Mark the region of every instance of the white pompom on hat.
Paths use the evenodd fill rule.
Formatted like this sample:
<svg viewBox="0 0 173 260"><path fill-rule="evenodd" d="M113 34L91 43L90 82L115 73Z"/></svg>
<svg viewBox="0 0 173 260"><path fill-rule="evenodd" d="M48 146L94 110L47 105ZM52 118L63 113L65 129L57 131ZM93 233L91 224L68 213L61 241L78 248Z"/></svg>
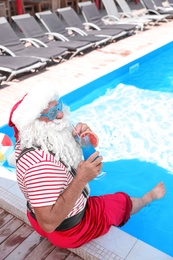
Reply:
<svg viewBox="0 0 173 260"><path fill-rule="evenodd" d="M25 126L26 126L31 123L36 119L40 117L42 111L47 108L49 103L52 101L57 100L58 102L59 96L58 92L56 88L48 85L47 86L43 85L45 86L37 86L32 89L23 99L22 101L18 106L13 112L11 119L11 120L15 125L19 132Z"/></svg>

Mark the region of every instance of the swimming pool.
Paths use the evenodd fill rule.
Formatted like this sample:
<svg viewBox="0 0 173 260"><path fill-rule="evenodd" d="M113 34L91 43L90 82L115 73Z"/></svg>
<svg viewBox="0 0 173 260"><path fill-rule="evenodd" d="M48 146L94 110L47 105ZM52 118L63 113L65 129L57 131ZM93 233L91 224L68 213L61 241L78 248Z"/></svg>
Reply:
<svg viewBox="0 0 173 260"><path fill-rule="evenodd" d="M173 193L172 189L173 183L173 128L172 124L173 120L173 43L169 43L162 47L106 75L80 89L64 97L64 102L70 105L72 112L73 122L83 121L88 123L100 138L99 149L104 158L104 169L107 173L106 177L90 183L91 191L92 195L97 195L121 190L126 192L133 196L140 196L160 181L164 181L167 190L167 194L163 199L148 206L137 214L132 216L130 220L122 229L128 233L172 256L173 256L173 221ZM82 96L78 101L74 100L77 95Z"/></svg>
<svg viewBox="0 0 173 260"><path fill-rule="evenodd" d="M167 193L165 197L160 201L156 201L131 218L130 220L122 229L128 233L136 237L170 255L173 256L173 251L172 247L173 237L172 233L173 225L169 220L173 219L173 194L171 187L173 180L173 155L171 148L173 148L171 127L173 106L173 88L171 89L173 82L171 74L171 62L173 62L173 43L170 43L108 74L66 95L61 99L71 107L73 124L79 121L84 121L91 125L93 130L99 135L100 139L99 149L104 158L104 168L107 173L105 177L99 180L90 183L92 194L101 194L120 190L127 192L133 196L140 196L154 185L161 180L165 182ZM11 136L6 127L0 130L4 130ZM169 57L170 63L166 57Z"/></svg>

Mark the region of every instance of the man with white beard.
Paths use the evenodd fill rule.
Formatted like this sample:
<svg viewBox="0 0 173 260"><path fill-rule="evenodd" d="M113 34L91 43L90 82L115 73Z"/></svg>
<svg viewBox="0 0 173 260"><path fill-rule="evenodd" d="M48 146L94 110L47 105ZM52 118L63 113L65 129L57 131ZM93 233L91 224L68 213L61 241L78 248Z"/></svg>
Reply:
<svg viewBox="0 0 173 260"><path fill-rule="evenodd" d="M80 146L75 140L75 134L80 135L86 131L91 131L87 124L79 123L76 126L76 131L73 130L69 119L69 112L67 107L61 103L57 90L50 86L46 88L42 87L35 87L21 100L13 107L10 117L9 125L14 128L16 140L15 156L16 160L17 179L19 186L25 197L27 202L27 215L30 222L34 229L42 236L46 237L50 242L59 247L70 248L78 247L86 243L95 238L107 233L111 226L122 226L127 222L131 215L137 212L151 202L157 199L161 199L165 193L165 188L163 183L159 182L153 189L146 193L140 198L129 197L126 193L122 192L100 196L89 196L89 191L88 182L97 177L101 170L103 157L100 156L98 151L93 154L85 161L82 158L82 154Z"/></svg>

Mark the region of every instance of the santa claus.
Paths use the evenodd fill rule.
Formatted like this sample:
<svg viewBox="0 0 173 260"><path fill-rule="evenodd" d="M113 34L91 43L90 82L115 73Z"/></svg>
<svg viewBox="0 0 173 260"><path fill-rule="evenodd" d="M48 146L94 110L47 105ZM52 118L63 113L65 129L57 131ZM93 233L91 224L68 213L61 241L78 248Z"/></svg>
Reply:
<svg viewBox="0 0 173 260"><path fill-rule="evenodd" d="M26 198L27 206L27 215L32 226L39 234L47 238L56 246L69 248L78 247L94 238L103 235L110 229L111 225L117 226L121 226L127 222L131 214L135 213L152 201L163 197L165 193L165 189L163 183L161 182L141 198L132 198L123 192L101 196L89 196L88 182L95 178L101 171L103 158L100 156L98 151L91 155L87 160L83 160L80 146L75 139L76 134L80 135L87 131L91 131L87 124L81 123L77 124L74 131L71 125L69 117L70 113L68 107L63 104L59 98L56 88L50 87L35 87L21 100L13 107L10 117L9 125L14 128L16 140L15 154L17 179L20 188Z"/></svg>

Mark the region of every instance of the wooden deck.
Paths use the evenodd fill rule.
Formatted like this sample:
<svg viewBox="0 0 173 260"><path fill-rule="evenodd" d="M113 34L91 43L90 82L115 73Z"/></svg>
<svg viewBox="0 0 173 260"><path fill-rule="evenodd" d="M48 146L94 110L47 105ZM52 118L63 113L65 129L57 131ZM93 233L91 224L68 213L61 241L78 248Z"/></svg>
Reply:
<svg viewBox="0 0 173 260"><path fill-rule="evenodd" d="M46 239L40 236L34 231L32 227L26 224L22 221L1 208L0 209L0 260L25 260L23 259L30 260L39 260L43 259L48 260L64 260L62 259L71 260L79 260L82 259L73 253L66 249L62 249L54 246Z"/></svg>

